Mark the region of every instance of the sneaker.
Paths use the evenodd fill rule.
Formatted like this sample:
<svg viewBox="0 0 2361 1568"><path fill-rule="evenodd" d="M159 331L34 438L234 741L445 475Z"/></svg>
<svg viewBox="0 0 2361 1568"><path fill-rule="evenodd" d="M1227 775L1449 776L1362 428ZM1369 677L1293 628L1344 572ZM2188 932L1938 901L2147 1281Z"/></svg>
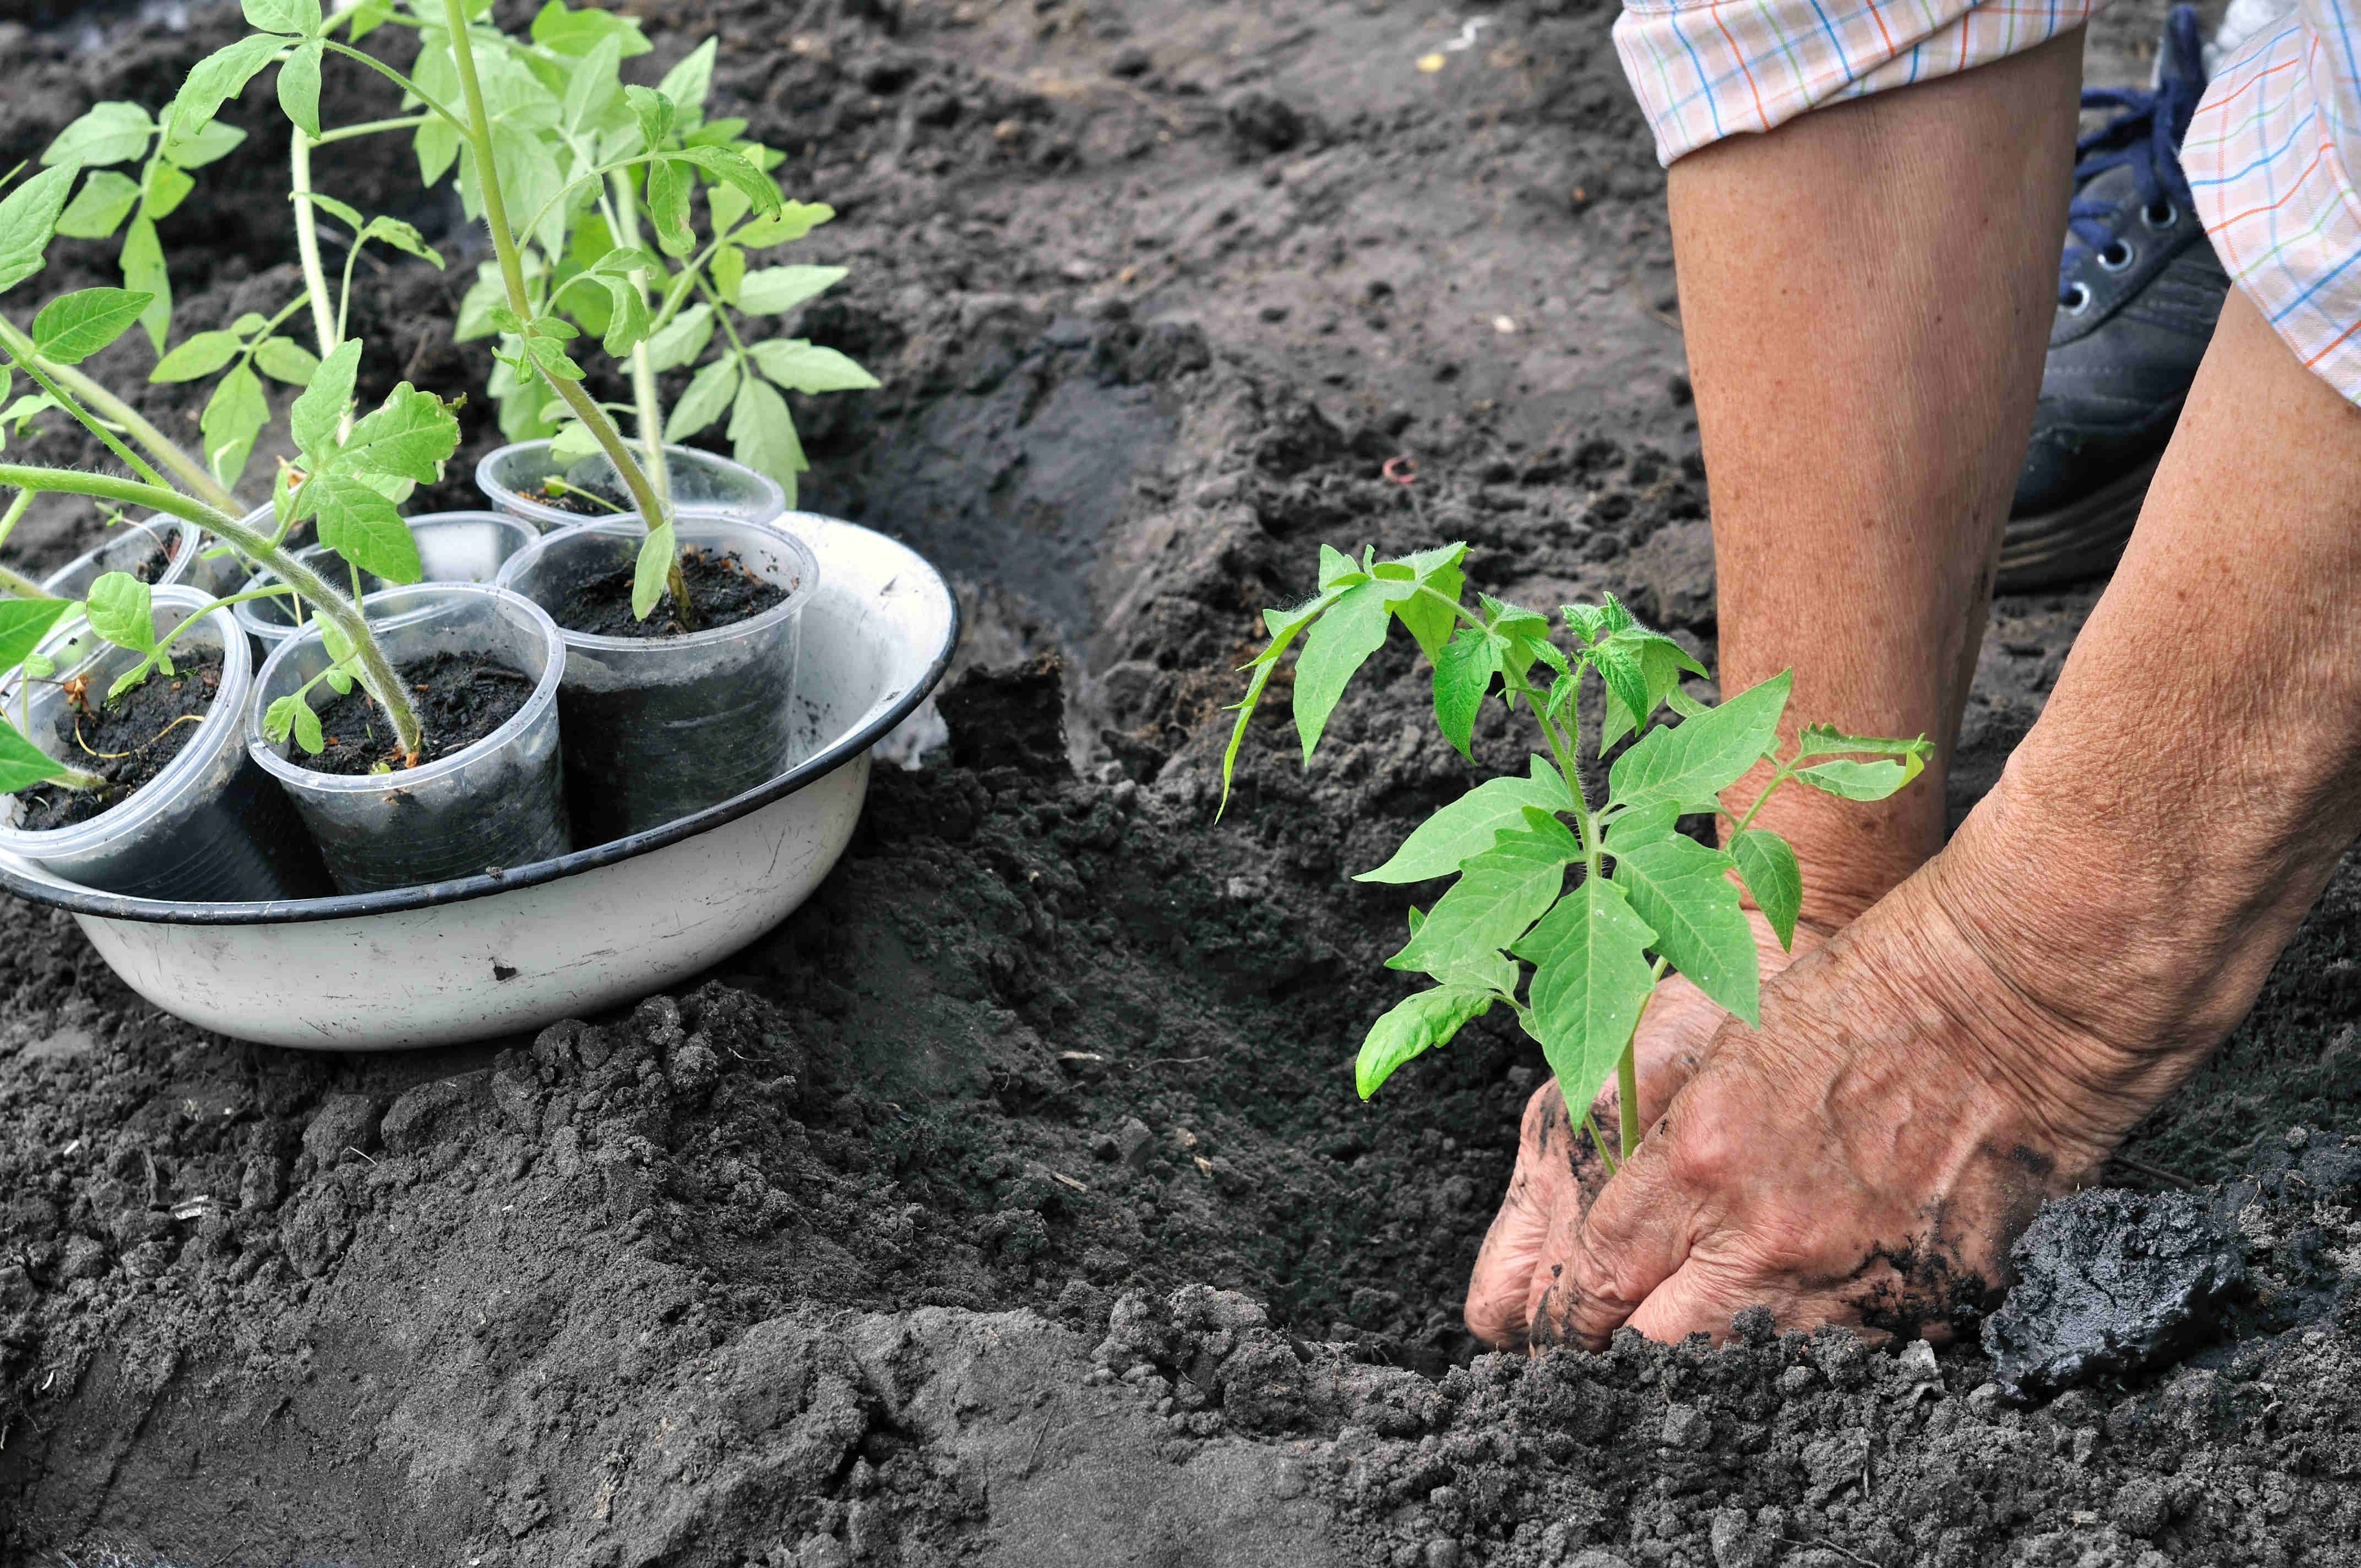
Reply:
<svg viewBox="0 0 2361 1568"><path fill-rule="evenodd" d="M2082 108L2117 111L2114 120L2080 140L2057 308L2029 449L2004 533L1996 587L2011 593L2103 574L2118 560L2213 329L2229 285L2195 214L2177 151L2207 82L2202 40L2194 7L2181 4L2168 17L2154 90L2086 89Z"/></svg>

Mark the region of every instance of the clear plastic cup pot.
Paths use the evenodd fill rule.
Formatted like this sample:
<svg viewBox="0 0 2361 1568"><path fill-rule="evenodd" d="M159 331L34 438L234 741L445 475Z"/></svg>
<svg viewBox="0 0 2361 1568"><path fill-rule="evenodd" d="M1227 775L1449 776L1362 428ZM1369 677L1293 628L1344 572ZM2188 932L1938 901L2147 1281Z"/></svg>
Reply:
<svg viewBox="0 0 2361 1568"><path fill-rule="evenodd" d="M407 520L419 551L423 583L492 583L508 559L540 535L526 521L488 511L434 513ZM307 611L299 622L296 601L289 595L244 601L233 608L239 623L262 648L265 653L311 619ZM333 584L349 586L350 566L325 546L314 546L295 552L296 558L322 572ZM362 574L363 593L389 590L398 587L370 574ZM246 592L269 587L278 580L266 571L246 581Z"/></svg>
<svg viewBox="0 0 2361 1568"><path fill-rule="evenodd" d="M214 609L172 642L175 660L217 652L222 658L221 684L194 733L157 775L120 803L72 827L36 831L18 829L19 804L9 796L0 817L0 848L89 888L143 897L203 902L245 902L314 897L331 891L324 869L283 792L250 758L243 742L245 710L256 674L248 644L226 609ZM73 716L60 680L80 673L101 693L139 656L112 644L97 643L98 652L53 679L0 689L11 718L22 718L34 742L60 759L74 755ZM152 590L151 602L160 627L176 628L209 603L211 597L183 585L168 585ZM78 625L44 644L49 653L88 633Z"/></svg>
<svg viewBox="0 0 2361 1568"><path fill-rule="evenodd" d="M97 546L42 579L41 587L50 595L73 599L85 598L92 585L103 575L118 570L137 575L159 549L167 559L147 580L153 586L169 586L185 581L199 565L203 536L197 524L160 514L111 527L105 539Z"/></svg>
<svg viewBox="0 0 2361 1568"><path fill-rule="evenodd" d="M490 654L537 683L523 707L492 733L456 752L413 768L379 774L344 775L313 771L263 734L262 718L270 702L301 687L330 662L316 623L281 641L264 663L244 715L246 749L292 798L340 893L356 894L437 883L554 858L570 848L560 756L557 696L566 652L555 624L533 602L489 585L444 584L394 588L368 596L361 605L382 651L397 668L440 652Z"/></svg>
<svg viewBox="0 0 2361 1568"><path fill-rule="evenodd" d="M638 517L611 462L600 452L570 460L552 456L549 440L501 446L482 459L476 471L477 484L497 511L530 520L544 531L605 520L633 521ZM786 505L783 487L756 470L714 454L685 446L665 445L663 491L672 501L677 517L708 516L751 523L769 522L785 514ZM545 488L552 477L588 493L582 509L553 504Z"/></svg>
<svg viewBox="0 0 2361 1568"><path fill-rule="evenodd" d="M787 769L794 747L791 708L802 612L818 582L818 565L807 546L783 527L685 517L675 525L681 547L734 555L752 573L786 590L786 598L753 618L674 637L642 639L563 630L567 663L561 693L568 786L578 845L588 848L667 823L752 789ZM500 583L552 610L578 585L631 566L644 535L637 521L581 526L546 534L507 564Z"/></svg>

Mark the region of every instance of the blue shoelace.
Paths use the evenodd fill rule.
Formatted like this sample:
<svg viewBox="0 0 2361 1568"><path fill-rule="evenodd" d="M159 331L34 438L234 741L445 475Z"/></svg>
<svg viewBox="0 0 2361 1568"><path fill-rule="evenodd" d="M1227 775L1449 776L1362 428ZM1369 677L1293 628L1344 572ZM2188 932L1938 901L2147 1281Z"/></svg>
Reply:
<svg viewBox="0 0 2361 1568"><path fill-rule="evenodd" d="M2144 208L2151 213L2167 206L2185 214L2192 209L2191 193L2177 152L2206 83L2200 24L2193 5L2177 5L2169 16L2158 86L2153 92L2121 89L2088 89L2081 96L2084 110L2117 110L2116 118L2078 140L2073 180L2078 193L2099 173L2129 164ZM2116 205L2077 196L2070 207L2068 232L2060 264L2059 301L2071 306L2078 291L2072 278L2085 253L2105 253L2118 243L2112 225Z"/></svg>

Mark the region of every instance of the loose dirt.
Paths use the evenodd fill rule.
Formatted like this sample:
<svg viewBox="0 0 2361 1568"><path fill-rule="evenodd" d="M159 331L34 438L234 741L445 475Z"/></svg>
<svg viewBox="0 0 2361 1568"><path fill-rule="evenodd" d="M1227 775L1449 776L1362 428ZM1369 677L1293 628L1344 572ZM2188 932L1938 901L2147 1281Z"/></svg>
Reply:
<svg viewBox="0 0 2361 1568"><path fill-rule="evenodd" d="M412 696L423 737L418 762L430 762L461 751L493 733L526 705L537 684L531 676L478 655L439 652L399 668L397 674ZM296 752L304 765L321 773L352 775L367 773L384 764L400 765L399 749L390 727L372 699L357 685L340 696L322 690L316 700L326 748L317 754Z"/></svg>
<svg viewBox="0 0 2361 1568"><path fill-rule="evenodd" d="M99 775L106 784L85 791L44 784L23 793L19 828L27 831L49 831L86 821L124 800L141 785L155 778L194 736L217 691L223 672L219 653L176 660L174 676L157 674L109 703L104 680L77 702L74 719L49 754Z"/></svg>
<svg viewBox="0 0 2361 1568"><path fill-rule="evenodd" d="M681 567L700 630L754 618L785 598L788 591L756 576L734 554L718 555L693 550L682 552ZM635 571L628 566L568 591L555 618L568 630L600 635L653 638L681 635L686 630L668 596L645 619L633 616L631 608Z"/></svg>
<svg viewBox="0 0 2361 1568"><path fill-rule="evenodd" d="M1391 1002L1404 895L1349 881L1472 776L1420 717L1425 685L1398 651L1338 712L1310 773L1275 718L1249 734L1238 797L1212 823L1224 715L1262 609L1306 592L1312 546L1468 542L1478 585L1529 604L1613 590L1709 655L1715 630L1709 541L1656 171L1594 6L1516 3L1477 26L1400 4L815 3L646 7L658 70L713 29L726 39L717 104L789 152L786 183L842 211L796 259L851 264L850 280L777 328L854 353L886 389L801 402L810 505L907 537L954 574L972 630L923 768L879 771L852 848L805 909L693 988L523 1039L393 1057L313 1058L236 1045L163 1017L121 985L63 916L0 904L0 1562L610 1564L1679 1564L2346 1563L2359 1537L2353 1135L2361 1135L2361 874L2341 873L2226 1049L2136 1135L2114 1188L2056 1209L2028 1240L2000 1357L1747 1332L1730 1351L1620 1343L1607 1355L1480 1356L1457 1323L1467 1268L1506 1177L1538 1052L1488 1019L1362 1106L1347 1068L1366 1022ZM480 388L489 360L440 327L477 258L452 210L403 193L401 148L360 141L321 178L346 199L419 222L456 264L363 269L364 387ZM43 11L0 115L0 166L30 155L93 99L159 101L235 21L205 5L159 19ZM189 323L279 306L292 287L271 123L256 94L256 163L208 174L167 229ZM2095 588L1996 606L1949 804L1963 815L2037 716ZM27 565L60 562L97 532L93 517L45 504L11 543ZM2132 6L2093 45L2109 81L2139 80L2158 15ZM467 505L464 476L498 438L477 399L452 475L421 507ZM1522 763L1497 713L1477 737L1486 770ZM194 428L170 387L140 390L149 417ZM119 346L96 368L138 386L145 349ZM88 455L54 431L36 457Z"/></svg>

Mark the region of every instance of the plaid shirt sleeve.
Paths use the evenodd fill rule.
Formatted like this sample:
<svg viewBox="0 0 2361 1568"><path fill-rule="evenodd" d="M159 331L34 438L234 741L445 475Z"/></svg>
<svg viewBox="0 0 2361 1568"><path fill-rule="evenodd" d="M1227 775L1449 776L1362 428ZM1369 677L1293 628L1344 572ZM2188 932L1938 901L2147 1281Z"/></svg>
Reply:
<svg viewBox="0 0 2361 1568"><path fill-rule="evenodd" d="M1659 159L1665 164L1731 134L1766 131L1814 108L1960 71L2028 49L2086 21L2094 0L1627 0L1613 33L1621 62L1654 132Z"/></svg>
<svg viewBox="0 0 2361 1568"><path fill-rule="evenodd" d="M2361 202L2353 173L2361 156L2361 46L2351 0L2303 0L2295 11L2257 33L2218 70L2191 121L2181 156L2199 213L2224 268L2304 363L2350 400L2361 400Z"/></svg>

